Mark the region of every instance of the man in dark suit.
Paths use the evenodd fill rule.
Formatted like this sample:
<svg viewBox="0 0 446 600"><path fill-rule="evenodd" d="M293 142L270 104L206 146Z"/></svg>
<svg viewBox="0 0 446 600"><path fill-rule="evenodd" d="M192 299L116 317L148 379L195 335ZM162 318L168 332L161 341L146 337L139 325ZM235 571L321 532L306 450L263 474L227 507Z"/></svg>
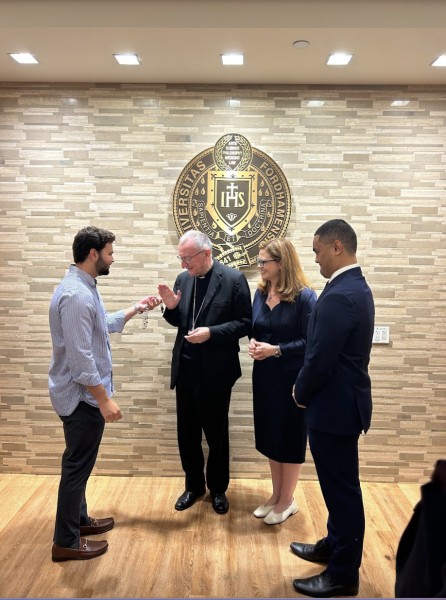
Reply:
<svg viewBox="0 0 446 600"><path fill-rule="evenodd" d="M173 350L171 378L171 389L176 388L177 424L179 450L183 469L185 473L185 490L174 505L177 510L186 510L206 491L206 482L210 491L215 512L223 515L230 509L226 493L229 483L229 445L228 414L232 387L241 374L239 355L239 339L251 334L251 301L250 292L245 276L233 269L222 265L212 258L212 243L206 235L197 231L187 231L179 241L178 252L183 267L188 270L177 277L173 291L166 285L159 286L159 293L166 307L164 317L168 323L179 328ZM203 430L209 447L205 479L202 443Z"/></svg>
<svg viewBox="0 0 446 600"><path fill-rule="evenodd" d="M370 426L372 409L371 386L368 369L374 326L374 304L371 291L364 278L356 259L357 237L352 227L343 220L335 219L325 223L315 233L313 247L322 276L329 279L313 310L308 327L306 352L304 365L296 381L294 395L297 405L306 409L306 416L310 446L328 513L327 536L314 544L292 543L291 548L295 554L306 560L328 564L326 570L315 576L294 580L293 585L298 592L315 597L328 597L336 595L357 595L359 588L359 568L361 563L365 524L364 511L359 478L358 442L361 431L367 432Z"/></svg>

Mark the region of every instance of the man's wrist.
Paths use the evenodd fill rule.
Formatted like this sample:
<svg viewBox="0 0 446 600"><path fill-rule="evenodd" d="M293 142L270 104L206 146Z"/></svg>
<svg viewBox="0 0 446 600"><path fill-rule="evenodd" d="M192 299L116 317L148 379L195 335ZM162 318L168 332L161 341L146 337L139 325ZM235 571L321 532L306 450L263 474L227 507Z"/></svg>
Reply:
<svg viewBox="0 0 446 600"><path fill-rule="evenodd" d="M108 402L110 399L103 385L104 384L100 384L96 386L85 386L88 391L93 397L97 402L99 406L101 406Z"/></svg>
<svg viewBox="0 0 446 600"><path fill-rule="evenodd" d="M144 310L140 310L137 303L135 303L133 307L134 311L137 313L141 314L145 311Z"/></svg>

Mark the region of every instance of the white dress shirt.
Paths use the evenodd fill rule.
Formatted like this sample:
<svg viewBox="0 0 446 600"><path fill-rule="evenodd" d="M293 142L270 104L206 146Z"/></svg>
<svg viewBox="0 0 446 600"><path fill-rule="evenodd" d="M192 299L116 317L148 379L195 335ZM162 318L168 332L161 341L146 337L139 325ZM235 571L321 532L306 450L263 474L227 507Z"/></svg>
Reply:
<svg viewBox="0 0 446 600"><path fill-rule="evenodd" d="M331 283L335 277L336 277L342 273L351 269L355 268L360 267L359 263L354 263L356 264L349 265L341 268L334 272L328 281L328 283Z"/></svg>

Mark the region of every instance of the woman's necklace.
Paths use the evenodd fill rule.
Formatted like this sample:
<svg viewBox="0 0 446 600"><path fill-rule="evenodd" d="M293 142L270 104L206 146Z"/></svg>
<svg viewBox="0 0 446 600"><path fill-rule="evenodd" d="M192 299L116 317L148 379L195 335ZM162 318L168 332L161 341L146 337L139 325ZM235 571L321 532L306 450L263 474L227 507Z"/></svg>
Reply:
<svg viewBox="0 0 446 600"><path fill-rule="evenodd" d="M268 301L271 301L274 296L277 296L277 294L270 294L268 297Z"/></svg>

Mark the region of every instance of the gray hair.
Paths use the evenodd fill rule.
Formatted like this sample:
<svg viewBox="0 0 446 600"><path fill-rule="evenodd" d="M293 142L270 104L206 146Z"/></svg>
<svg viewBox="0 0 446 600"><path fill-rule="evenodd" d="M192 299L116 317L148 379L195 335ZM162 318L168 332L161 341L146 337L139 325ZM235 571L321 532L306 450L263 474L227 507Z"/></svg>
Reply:
<svg viewBox="0 0 446 600"><path fill-rule="evenodd" d="M212 256L212 243L209 237L205 234L199 231L193 230L189 230L181 237L179 241L179 245L181 245L188 241L193 241L196 248L202 250L210 250Z"/></svg>

